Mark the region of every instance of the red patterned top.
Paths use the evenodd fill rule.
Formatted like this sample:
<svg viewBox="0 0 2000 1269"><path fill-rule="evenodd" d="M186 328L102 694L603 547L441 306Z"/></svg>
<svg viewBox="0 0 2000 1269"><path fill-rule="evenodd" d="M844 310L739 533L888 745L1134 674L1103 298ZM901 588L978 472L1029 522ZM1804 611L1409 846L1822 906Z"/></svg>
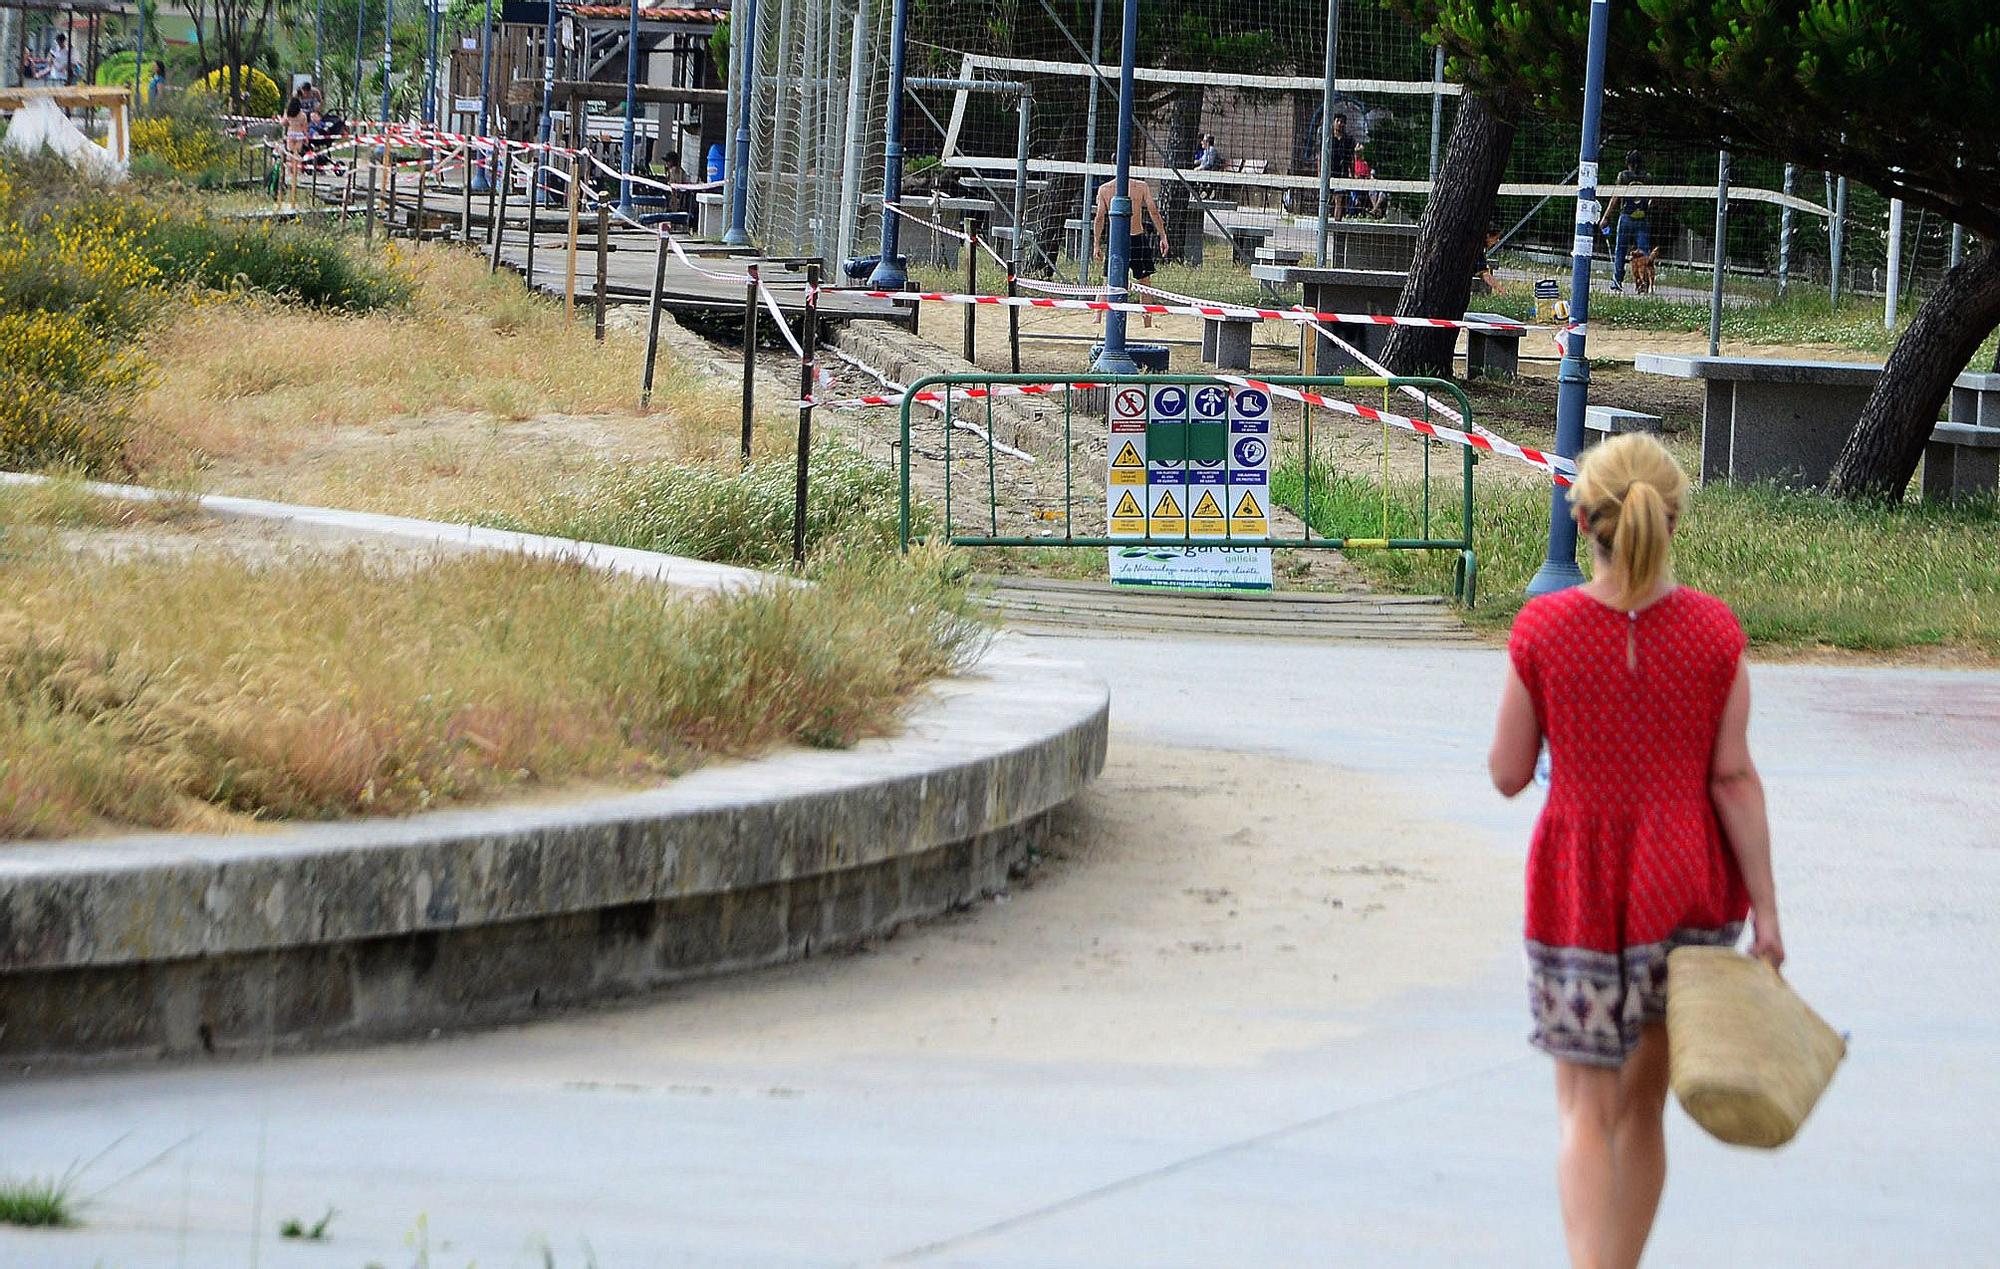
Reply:
<svg viewBox="0 0 2000 1269"><path fill-rule="evenodd" d="M1518 614L1508 644L1513 665L1527 687L1550 752L1550 788L1532 842L1527 872L1526 937L1546 946L1614 953L1662 942L1681 930L1714 930L1744 920L1749 898L1714 811L1708 779L1717 730L1747 640L1737 619L1722 600L1681 586L1633 614L1610 608L1578 587L1535 599Z"/></svg>

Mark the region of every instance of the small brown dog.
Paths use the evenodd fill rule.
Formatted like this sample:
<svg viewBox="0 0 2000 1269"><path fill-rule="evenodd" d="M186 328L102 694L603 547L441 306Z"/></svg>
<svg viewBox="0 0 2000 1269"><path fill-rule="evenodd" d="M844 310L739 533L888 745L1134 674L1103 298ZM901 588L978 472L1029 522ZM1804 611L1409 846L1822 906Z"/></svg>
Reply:
<svg viewBox="0 0 2000 1269"><path fill-rule="evenodd" d="M1655 279L1655 269L1653 253L1634 248L1630 253L1628 259L1628 269L1632 282L1633 292L1642 295L1651 293Z"/></svg>

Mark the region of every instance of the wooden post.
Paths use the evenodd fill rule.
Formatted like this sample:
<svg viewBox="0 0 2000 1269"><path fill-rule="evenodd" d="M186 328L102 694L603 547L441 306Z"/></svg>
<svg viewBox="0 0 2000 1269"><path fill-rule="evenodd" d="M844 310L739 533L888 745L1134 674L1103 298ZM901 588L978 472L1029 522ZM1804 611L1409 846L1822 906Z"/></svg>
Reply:
<svg viewBox="0 0 2000 1269"><path fill-rule="evenodd" d="M535 259L537 240L537 223L540 204L540 193L542 165L542 153L539 149L534 152L534 159L531 168L527 208L526 239L526 278L528 287L532 291L535 285Z"/></svg>
<svg viewBox="0 0 2000 1269"><path fill-rule="evenodd" d="M1020 308L1011 304L1008 308L1008 318L1011 373L1017 374L1021 373L1020 341ZM1017 275L1018 256L1016 262L1010 266L1007 281L1007 295L1012 299L1019 295Z"/></svg>
<svg viewBox="0 0 2000 1269"><path fill-rule="evenodd" d="M609 229L610 211L607 203L601 201L596 210L596 279L594 301L594 337L601 343L605 337L608 279Z"/></svg>
<svg viewBox="0 0 2000 1269"><path fill-rule="evenodd" d="M364 227L364 241L371 246L374 234L374 221L376 209L377 179L376 166L371 158L368 172Z"/></svg>
<svg viewBox="0 0 2000 1269"><path fill-rule="evenodd" d="M474 149L472 143L466 142L464 146L464 157L461 173L461 192L462 196L461 219L461 239L468 246L473 242L471 212L473 159Z"/></svg>
<svg viewBox="0 0 2000 1269"><path fill-rule="evenodd" d="M654 280L649 302L648 329L640 403L641 412L649 408L655 376L657 349L661 319L662 301L668 247L666 235L662 232L657 243Z"/></svg>
<svg viewBox="0 0 2000 1269"><path fill-rule="evenodd" d="M812 427L813 401L816 391L816 355L818 298L821 279L821 265L817 260L807 264L805 297L801 333L801 402L798 421L793 536L793 562L800 567L805 563L809 484L809 462Z"/></svg>
<svg viewBox="0 0 2000 1269"><path fill-rule="evenodd" d="M489 267L489 275L497 273L501 253L511 180L511 150L503 149L497 185L497 200L491 225L491 251Z"/></svg>
<svg viewBox="0 0 2000 1269"><path fill-rule="evenodd" d="M489 232L497 237L497 226L496 205L498 194L498 183L497 176L499 164L489 155L486 166L488 182L488 205L487 210L489 225Z"/></svg>
<svg viewBox="0 0 2000 1269"><path fill-rule="evenodd" d="M966 237L963 247L966 262L965 275L966 295L978 295L977 270L978 244L974 233L975 221L969 213L962 217L961 227ZM979 306L967 303L964 308L963 347L965 360L976 366L976 325Z"/></svg>
<svg viewBox="0 0 2000 1269"><path fill-rule="evenodd" d="M418 169L414 216L412 227L412 239L420 242L423 236L426 199L426 190L434 154L433 149L427 144L421 152L422 163Z"/></svg>
<svg viewBox="0 0 2000 1269"><path fill-rule="evenodd" d="M758 319L759 267L756 263L749 263L747 269L743 325L743 369L741 423L741 461L746 466L750 463L752 451L756 352Z"/></svg>
<svg viewBox="0 0 2000 1269"><path fill-rule="evenodd" d="M567 260L565 272L565 300L566 316L573 321L575 305L580 195L581 184L578 157L572 156L570 166L567 199Z"/></svg>
<svg viewBox="0 0 2000 1269"><path fill-rule="evenodd" d="M357 160L350 157L346 164L339 215L340 223L345 226L349 218L349 211L355 184Z"/></svg>
<svg viewBox="0 0 2000 1269"><path fill-rule="evenodd" d="M395 237L395 220L397 212L397 168L392 160L385 165L385 240Z"/></svg>

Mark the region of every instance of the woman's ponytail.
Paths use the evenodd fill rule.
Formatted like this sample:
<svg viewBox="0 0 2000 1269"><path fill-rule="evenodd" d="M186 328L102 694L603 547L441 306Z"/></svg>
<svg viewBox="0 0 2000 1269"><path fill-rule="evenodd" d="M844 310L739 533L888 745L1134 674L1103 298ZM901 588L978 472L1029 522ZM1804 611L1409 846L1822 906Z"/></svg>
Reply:
<svg viewBox="0 0 2000 1269"><path fill-rule="evenodd" d="M1622 608L1631 609L1642 606L1665 574L1668 562L1669 520L1665 503L1659 491L1650 483L1635 480L1626 490L1612 536L1611 559L1622 581L1622 588L1615 602Z"/></svg>
<svg viewBox="0 0 2000 1269"><path fill-rule="evenodd" d="M1685 508L1688 484L1685 474L1660 442L1644 434L1630 434L1611 439L1593 448L1583 459L1569 495L1572 505L1582 513L1596 542L1604 549L1621 583L1615 603L1628 610L1642 605L1670 573L1670 534Z"/></svg>

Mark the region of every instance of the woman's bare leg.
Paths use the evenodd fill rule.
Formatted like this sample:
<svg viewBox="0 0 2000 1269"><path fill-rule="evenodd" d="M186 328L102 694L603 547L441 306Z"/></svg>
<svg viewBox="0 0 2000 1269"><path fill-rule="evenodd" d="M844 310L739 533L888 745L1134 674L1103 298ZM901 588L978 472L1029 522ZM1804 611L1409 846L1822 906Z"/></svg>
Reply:
<svg viewBox="0 0 2000 1269"><path fill-rule="evenodd" d="M1666 1176L1666 1155L1663 1130L1663 1114L1669 1086L1668 1044L1664 1023L1645 1026L1639 1045L1619 1071L1619 1105L1611 1143L1615 1183L1614 1236L1610 1266L1637 1267L1655 1219Z"/></svg>
<svg viewBox="0 0 2000 1269"><path fill-rule="evenodd" d="M1574 1269L1609 1269L1617 1263L1613 1258L1617 1195L1613 1142L1620 1102L1620 1074L1617 1070L1558 1060L1556 1067L1557 1102L1561 1133L1558 1166L1558 1179L1566 1241Z"/></svg>

